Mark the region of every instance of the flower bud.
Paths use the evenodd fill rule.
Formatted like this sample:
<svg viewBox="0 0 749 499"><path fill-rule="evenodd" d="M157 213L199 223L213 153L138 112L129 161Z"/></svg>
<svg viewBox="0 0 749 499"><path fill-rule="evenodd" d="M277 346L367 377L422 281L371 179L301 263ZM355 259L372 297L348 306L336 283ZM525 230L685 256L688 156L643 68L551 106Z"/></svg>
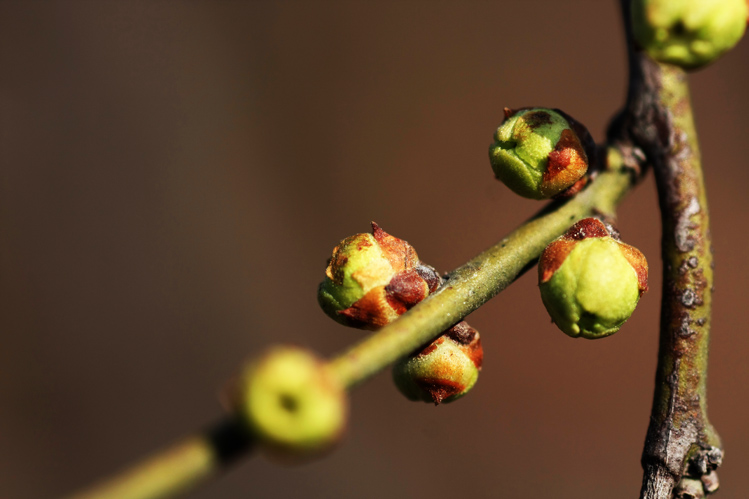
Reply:
<svg viewBox="0 0 749 499"><path fill-rule="evenodd" d="M618 241L618 234L610 232L600 220L588 218L578 222L565 234L551 243L542 253L539 263L539 285L543 302L552 319L561 330L572 337L599 338L613 334L632 314L640 297L647 289L647 262L643 254L636 248Z"/></svg>
<svg viewBox="0 0 749 499"><path fill-rule="evenodd" d="M423 349L395 363L393 367L393 379L398 388L409 400L431 402L437 405L443 402L451 402L466 394L477 381L483 358L483 352L479 335L477 331L464 322L460 322Z"/></svg>
<svg viewBox="0 0 749 499"><path fill-rule="evenodd" d="M239 381L238 409L253 433L265 444L273 450L296 454L306 454L327 449L337 442L346 425L347 411L347 396L343 387L323 362L310 352L294 346L278 346L269 351L257 361L248 365L244 370Z"/></svg>
<svg viewBox="0 0 749 499"><path fill-rule="evenodd" d="M736 44L742 38L747 22L748 9L746 0L634 0L632 4L632 15L634 36L639 45L655 60L674 64L686 68L697 68L713 61Z"/></svg>
<svg viewBox="0 0 749 499"><path fill-rule="evenodd" d="M535 199L545 199L553 197L574 186L580 189L586 180L584 176L588 169L590 155L594 154L594 144L586 128L561 111L542 108L528 108L515 111L505 108L505 119L495 133L494 142L490 148L490 161L496 177L516 193L524 197Z"/></svg>
<svg viewBox="0 0 749 499"><path fill-rule="evenodd" d="M427 296L439 286L440 278L434 269L420 262L414 248L405 241L389 235L373 222L371 234L362 233L344 239L334 250L326 271L326 278L319 287L318 301L326 314L344 325L367 329L376 329L390 322Z"/></svg>

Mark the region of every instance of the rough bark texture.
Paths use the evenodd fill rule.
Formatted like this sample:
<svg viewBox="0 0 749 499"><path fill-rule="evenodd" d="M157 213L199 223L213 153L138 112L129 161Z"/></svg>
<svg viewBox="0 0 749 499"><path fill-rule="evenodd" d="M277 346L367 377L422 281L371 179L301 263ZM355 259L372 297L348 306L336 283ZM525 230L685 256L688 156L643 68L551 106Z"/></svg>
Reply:
<svg viewBox="0 0 749 499"><path fill-rule="evenodd" d="M700 154L692 114L685 71L676 67L657 63L634 49L629 22L629 1L622 0L630 50L630 86L626 110L612 125L610 136L617 142L631 144L624 161L639 170L645 162L653 168L657 183L663 230L662 253L664 267L660 341L653 407L642 460L644 474L641 498L702 497L717 490L717 476L714 470L720 465L723 455L718 437L707 419L706 384L713 269L707 202L702 174Z"/></svg>
<svg viewBox="0 0 749 499"><path fill-rule="evenodd" d="M699 150L691 114L686 77L683 71L672 67L660 67L659 101L664 107L663 122L658 123L658 142L646 153L652 162L658 188L663 228L662 252L664 267L659 358L653 409L642 461L646 472L643 489L648 489L645 497L669 497L665 490L656 494L649 491L651 484L660 481L648 479L650 474L659 475L664 468L676 482L684 475L699 479L710 474L722 461L720 442L707 418L706 393L707 361L713 276L713 258L711 248L707 202L702 175Z"/></svg>

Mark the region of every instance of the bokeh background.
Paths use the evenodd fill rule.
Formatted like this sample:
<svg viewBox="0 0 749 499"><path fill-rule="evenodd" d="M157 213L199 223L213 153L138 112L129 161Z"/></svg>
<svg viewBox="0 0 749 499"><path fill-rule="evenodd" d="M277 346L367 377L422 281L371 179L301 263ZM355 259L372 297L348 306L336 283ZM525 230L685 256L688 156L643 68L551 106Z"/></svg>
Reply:
<svg viewBox="0 0 749 499"><path fill-rule="evenodd" d="M558 106L587 124L597 139L624 98L626 73L622 32L616 0L482 1L66 1L2 1L0 7L0 498L46 498L66 494L216 420L222 413L219 393L244 359L277 342L296 342L331 356L364 335L331 322L318 308L314 294L333 246L346 235L366 231L371 220L412 243L424 260L447 272L504 236L538 208L538 203L518 198L493 179L486 152L504 106ZM572 340L554 328L541 304L533 275L527 275L470 317L485 343L485 368L472 394L455 404L437 407L405 401L385 372L353 391L350 432L338 450L320 461L297 467L279 466L255 454L189 498L379 498L383 497L632 498L641 482L640 455L649 416L656 358L660 285L659 220L652 176L626 199L620 210L620 232L650 258L652 288L620 333L603 341ZM691 79L710 195L717 274L709 386L710 415L725 441L726 459L720 473L723 499L746 497L746 470L749 466L747 334L748 218L749 41Z"/></svg>

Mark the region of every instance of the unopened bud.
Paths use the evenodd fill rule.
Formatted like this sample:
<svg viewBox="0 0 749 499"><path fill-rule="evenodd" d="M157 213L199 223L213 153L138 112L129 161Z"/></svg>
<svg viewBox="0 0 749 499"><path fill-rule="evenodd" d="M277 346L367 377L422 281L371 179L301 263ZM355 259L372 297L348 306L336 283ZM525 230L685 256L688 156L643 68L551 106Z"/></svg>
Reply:
<svg viewBox="0 0 749 499"><path fill-rule="evenodd" d="M344 239L334 250L326 271L326 278L319 286L318 301L326 314L342 324L358 328L375 329L386 325L434 291L439 286L440 278L434 269L420 262L417 253L409 243L388 234L373 222L372 234L362 233Z"/></svg>
<svg viewBox="0 0 749 499"><path fill-rule="evenodd" d="M324 363L313 354L301 348L289 346L280 346L272 349L259 359L245 368L239 382L238 409L253 433L273 451L282 451L289 454L303 455L326 450L338 441L345 428L348 410L347 396L343 387Z"/></svg>
<svg viewBox="0 0 749 499"><path fill-rule="evenodd" d="M483 358L483 350L478 332L464 322L460 322L423 349L395 363L393 370L394 381L399 390L410 400L432 402L436 405L454 401L467 393L477 381Z"/></svg>
<svg viewBox="0 0 749 499"><path fill-rule="evenodd" d="M632 5L632 15L634 36L639 45L652 57L657 61L671 63L688 69L702 66L713 61L730 49L741 39L746 28L748 11L747 0L633 0Z"/></svg>
<svg viewBox="0 0 749 499"><path fill-rule="evenodd" d="M592 217L578 222L565 234L551 243L544 251L539 260L539 285L543 302L552 319L561 330L572 337L599 338L613 334L631 316L641 296L647 289L647 262L640 250L616 240L602 222Z"/></svg>
<svg viewBox="0 0 749 499"><path fill-rule="evenodd" d="M589 165L589 156L594 145L586 129L570 117L558 110L539 108L529 108L515 111L505 108L505 119L495 133L494 142L490 148L490 159L495 176L517 194L531 199L546 199L558 195L571 188L581 188L586 180L585 176Z"/></svg>

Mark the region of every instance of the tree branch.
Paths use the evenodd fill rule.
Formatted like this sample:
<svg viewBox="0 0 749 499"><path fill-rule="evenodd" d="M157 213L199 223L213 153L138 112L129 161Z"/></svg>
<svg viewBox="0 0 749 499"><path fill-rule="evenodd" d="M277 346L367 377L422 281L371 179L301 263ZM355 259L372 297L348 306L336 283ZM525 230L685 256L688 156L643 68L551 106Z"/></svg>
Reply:
<svg viewBox="0 0 749 499"><path fill-rule="evenodd" d="M707 419L706 388L707 366L713 274L713 258L710 237L707 202L701 168L700 155L692 115L685 72L673 67L661 66L656 71L660 72L659 100L665 113L657 143L646 153L652 162L658 188L663 227L662 254L664 269L659 356L653 408L643 458L645 473L642 498L668 498L674 483L685 473L697 479L710 474L723 458L719 439ZM715 477L711 476L705 492L712 492L718 487Z"/></svg>
<svg viewBox="0 0 749 499"><path fill-rule="evenodd" d="M505 238L461 267L449 274L442 288L393 322L330 361L330 365L345 386L352 387L383 369L396 360L435 338L504 289L532 265L549 242L563 233L578 220L595 214L613 218L615 208L633 184L633 176L621 163L621 154L611 150L609 170L603 172L581 193L566 202L553 202ZM252 440L237 420L229 418L217 424L214 430L189 438L145 461L69 499L153 499L170 497L185 491L216 474L237 457L250 449ZM223 447L234 441L228 448Z"/></svg>
<svg viewBox="0 0 749 499"><path fill-rule="evenodd" d="M252 439L239 419L229 417L200 434L189 437L146 459L110 478L68 497L68 499L155 499L173 497L189 490L195 485L206 480L247 452L252 446Z"/></svg>
<svg viewBox="0 0 749 499"><path fill-rule="evenodd" d="M696 132L693 120L686 74L682 69L670 65L657 63L642 53L635 51L631 35L629 0L621 1L627 33L630 67L630 82L628 100L625 112L612 128L611 135L628 138L641 149L655 173L662 219L663 285L659 353L653 406L642 461L645 470L640 498L701 497L717 490L717 476L714 471L723 459L719 438L707 419L706 388L707 363L713 278L713 263L707 204ZM702 495L695 496L695 480L702 482Z"/></svg>
<svg viewBox="0 0 749 499"><path fill-rule="evenodd" d="M685 74L677 68L658 64L633 50L629 20L629 0L622 0L629 49L630 75L627 104L609 128L607 167L584 191L566 202L554 202L494 246L449 274L443 287L400 318L331 360L329 365L345 386L353 387L434 338L499 293L529 268L547 245L577 221L590 215L613 217L615 208L629 189L642 175L646 162L655 168L663 217L664 299L656 390L650 427L643 457L645 473L641 497L668 499L674 489L691 495L700 487L709 493L718 487L714 471L722 456L717 437L706 419L705 380L712 271L706 203ZM176 495L211 477L252 447L252 439L240 422L230 416L209 431L186 440L127 471L83 493L71 497L75 499L155 499ZM689 461L686 478L679 483Z"/></svg>
<svg viewBox="0 0 749 499"><path fill-rule="evenodd" d="M345 386L352 386L368 378L399 358L427 343L485 303L509 285L534 263L546 246L580 219L593 215L613 217L615 208L631 186L633 177L617 163L612 170L600 173L590 187L565 203L554 202L502 240L467 263L449 274L441 288L398 319L332 360L331 365Z"/></svg>

